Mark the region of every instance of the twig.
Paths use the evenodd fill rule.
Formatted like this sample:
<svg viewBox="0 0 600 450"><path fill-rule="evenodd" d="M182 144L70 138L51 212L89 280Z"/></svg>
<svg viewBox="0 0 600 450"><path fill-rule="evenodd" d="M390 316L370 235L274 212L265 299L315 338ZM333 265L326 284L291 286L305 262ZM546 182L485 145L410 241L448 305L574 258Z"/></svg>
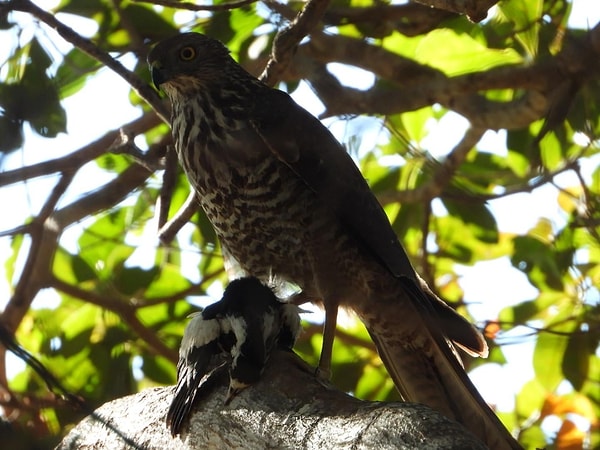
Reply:
<svg viewBox="0 0 600 450"><path fill-rule="evenodd" d="M183 2L176 0L133 0L134 2L143 3L148 3L177 9L195 11L225 11L234 9L249 5L254 3L259 0L243 0L233 1L217 5L199 5L191 3Z"/></svg>
<svg viewBox="0 0 600 450"><path fill-rule="evenodd" d="M289 27L280 31L275 38L272 48L271 57L260 77L262 81L271 86L275 85L281 78L282 75L286 70L300 41L314 29L323 16L329 5L331 0L310 0L296 17Z"/></svg>
<svg viewBox="0 0 600 450"><path fill-rule="evenodd" d="M0 178L0 187L54 173L76 169L93 160L106 152L122 133L129 134L137 136L159 125L161 120L154 111L146 113L142 116L124 125L119 130L113 130L96 140L65 156L9 171L3 172Z"/></svg>
<svg viewBox="0 0 600 450"><path fill-rule="evenodd" d="M23 361L42 378L49 391L59 396L70 404L78 408L82 408L86 407L85 403L83 399L70 393L54 375L33 355L19 344L12 333L7 329L0 320L0 340L6 349L7 349Z"/></svg>
<svg viewBox="0 0 600 450"><path fill-rule="evenodd" d="M158 233L160 241L164 244L169 244L178 232L191 218L198 210L199 206L196 193L192 190L189 194L186 200L182 206L177 212L176 215L160 228Z"/></svg>
<svg viewBox="0 0 600 450"><path fill-rule="evenodd" d="M163 174L162 183L160 194L157 204L158 228L160 230L164 227L167 222L172 196L176 185L178 170L178 159L176 153L172 147L167 149L165 157L165 169ZM159 230L159 238L162 238Z"/></svg>

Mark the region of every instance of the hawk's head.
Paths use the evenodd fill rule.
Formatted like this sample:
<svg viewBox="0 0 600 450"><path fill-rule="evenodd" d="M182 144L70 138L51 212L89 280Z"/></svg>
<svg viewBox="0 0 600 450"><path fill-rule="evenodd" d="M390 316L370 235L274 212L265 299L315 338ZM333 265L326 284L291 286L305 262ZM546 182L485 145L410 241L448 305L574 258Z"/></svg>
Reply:
<svg viewBox="0 0 600 450"><path fill-rule="evenodd" d="M229 54L229 50L219 41L199 33L189 33L180 34L164 40L157 44L148 55L148 63L150 67L153 82L157 88L162 88L168 92L171 87L179 90L183 90L194 85L201 85L218 79L222 74L225 67L230 66L233 61Z"/></svg>

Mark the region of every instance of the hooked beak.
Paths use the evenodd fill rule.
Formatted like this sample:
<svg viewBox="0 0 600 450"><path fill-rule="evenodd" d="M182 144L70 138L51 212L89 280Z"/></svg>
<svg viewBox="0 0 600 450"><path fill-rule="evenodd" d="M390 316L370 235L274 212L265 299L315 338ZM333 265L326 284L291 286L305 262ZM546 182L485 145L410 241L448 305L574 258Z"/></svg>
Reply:
<svg viewBox="0 0 600 450"><path fill-rule="evenodd" d="M164 69L162 69L161 65L158 61L154 61L149 64L150 68L151 78L153 83L158 90L162 84L167 81L167 77L165 73Z"/></svg>

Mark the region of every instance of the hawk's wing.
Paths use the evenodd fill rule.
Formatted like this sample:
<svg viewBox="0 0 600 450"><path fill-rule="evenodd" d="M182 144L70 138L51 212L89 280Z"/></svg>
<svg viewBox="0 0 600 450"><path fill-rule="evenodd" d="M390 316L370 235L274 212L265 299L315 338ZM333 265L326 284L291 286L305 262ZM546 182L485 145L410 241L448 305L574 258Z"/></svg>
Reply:
<svg viewBox="0 0 600 450"><path fill-rule="evenodd" d="M288 94L275 89L266 88L250 115L253 127L267 147L303 181L340 220L347 229L397 278L402 279L403 286L422 289L422 281L416 274L383 209L373 194L358 168L342 146L321 122L294 102ZM430 311L447 338L460 344L472 354L487 355L487 345L477 330L428 289L414 301L430 300L420 307Z"/></svg>
<svg viewBox="0 0 600 450"><path fill-rule="evenodd" d="M390 225L385 212L372 193L358 168L342 146L321 122L295 103L286 93L273 89L266 89L251 114L253 126L268 148L316 193L319 198L339 217L342 222L379 260L396 277L405 276L415 279L415 273L405 252Z"/></svg>

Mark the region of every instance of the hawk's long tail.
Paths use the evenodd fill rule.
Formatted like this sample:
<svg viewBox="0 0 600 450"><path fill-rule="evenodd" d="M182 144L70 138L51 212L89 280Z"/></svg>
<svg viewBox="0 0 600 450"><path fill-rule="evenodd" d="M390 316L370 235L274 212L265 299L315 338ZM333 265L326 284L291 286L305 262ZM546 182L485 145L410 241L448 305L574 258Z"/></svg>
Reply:
<svg viewBox="0 0 600 450"><path fill-rule="evenodd" d="M378 299L376 308L369 307L367 312L356 311L365 323L378 349L380 356L402 397L407 401L422 403L461 423L492 450L522 449L483 399L465 372L451 341L471 353L487 356L487 346L480 333L423 286L419 287L416 282L407 278L400 281L402 292L392 298ZM404 321L402 327L398 327L398 320Z"/></svg>

